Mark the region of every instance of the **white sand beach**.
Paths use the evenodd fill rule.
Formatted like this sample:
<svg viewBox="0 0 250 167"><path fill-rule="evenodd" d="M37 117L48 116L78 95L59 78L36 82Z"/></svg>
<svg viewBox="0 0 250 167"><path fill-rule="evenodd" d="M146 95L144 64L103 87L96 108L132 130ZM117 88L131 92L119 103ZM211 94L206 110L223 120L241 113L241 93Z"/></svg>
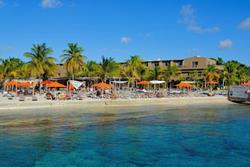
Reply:
<svg viewBox="0 0 250 167"><path fill-rule="evenodd" d="M232 103L228 101L226 97L219 96L215 96L213 97L184 97L156 98L134 99L118 99L114 100L106 99L92 99L76 100L60 101L56 101L46 100L41 98L37 101L30 101L32 100L28 98L23 102L21 102L17 100L10 100L1 98L0 101L0 113L12 110L17 111L24 109L30 109L53 108L62 108L60 109L76 107L77 108L87 108L110 107L122 107L137 106L160 105L164 105L174 107L174 106L193 105L215 105Z"/></svg>

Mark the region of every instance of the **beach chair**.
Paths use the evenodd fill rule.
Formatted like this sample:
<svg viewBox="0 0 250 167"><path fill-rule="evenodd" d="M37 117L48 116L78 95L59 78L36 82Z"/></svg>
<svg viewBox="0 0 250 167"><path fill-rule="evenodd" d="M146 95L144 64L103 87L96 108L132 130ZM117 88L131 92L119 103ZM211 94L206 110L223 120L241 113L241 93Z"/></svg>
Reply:
<svg viewBox="0 0 250 167"><path fill-rule="evenodd" d="M14 97L10 96L9 95L8 100L13 100L13 98Z"/></svg>
<svg viewBox="0 0 250 167"><path fill-rule="evenodd" d="M84 99L82 95L78 95L78 100L83 100Z"/></svg>
<svg viewBox="0 0 250 167"><path fill-rule="evenodd" d="M19 96L19 101L25 101L25 96L21 95L23 96Z"/></svg>
<svg viewBox="0 0 250 167"><path fill-rule="evenodd" d="M6 96L8 99L9 100L13 100L13 96L11 94L7 94Z"/></svg>
<svg viewBox="0 0 250 167"><path fill-rule="evenodd" d="M45 98L48 100L55 100L56 98L53 94L49 93L46 93Z"/></svg>
<svg viewBox="0 0 250 167"><path fill-rule="evenodd" d="M65 95L65 100L71 100L71 96L68 94Z"/></svg>
<svg viewBox="0 0 250 167"><path fill-rule="evenodd" d="M66 95L62 94L59 94L58 96L58 100L65 100L66 99Z"/></svg>
<svg viewBox="0 0 250 167"><path fill-rule="evenodd" d="M32 101L38 101L38 98L36 96L32 96Z"/></svg>

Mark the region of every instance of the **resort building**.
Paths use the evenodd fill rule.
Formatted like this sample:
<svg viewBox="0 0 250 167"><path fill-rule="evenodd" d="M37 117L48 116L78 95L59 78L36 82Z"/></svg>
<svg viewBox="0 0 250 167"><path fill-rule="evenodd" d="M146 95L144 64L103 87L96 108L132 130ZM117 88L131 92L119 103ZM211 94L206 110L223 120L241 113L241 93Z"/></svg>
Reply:
<svg viewBox="0 0 250 167"><path fill-rule="evenodd" d="M184 76L187 76L194 71L201 73L208 68L209 65L215 65L219 70L223 70L222 66L220 66L216 65L216 61L205 57L196 56L194 57L186 58L182 59L164 60L159 60L145 61L143 62L146 66L150 68L154 68L158 66L165 68L170 65L176 65ZM58 71L56 77L57 78L63 78L67 76L66 74L66 70L63 64L58 64ZM125 62L123 62L119 64L125 64Z"/></svg>
<svg viewBox="0 0 250 167"><path fill-rule="evenodd" d="M170 65L175 65L178 67L182 74L187 75L194 71L202 72L207 69L209 65L215 65L218 69L222 70L222 67L217 65L216 66L216 61L205 57L195 56L196 57L192 57L183 59L165 60L161 60L145 61L144 63L147 67L152 68L159 66L163 68L165 68Z"/></svg>

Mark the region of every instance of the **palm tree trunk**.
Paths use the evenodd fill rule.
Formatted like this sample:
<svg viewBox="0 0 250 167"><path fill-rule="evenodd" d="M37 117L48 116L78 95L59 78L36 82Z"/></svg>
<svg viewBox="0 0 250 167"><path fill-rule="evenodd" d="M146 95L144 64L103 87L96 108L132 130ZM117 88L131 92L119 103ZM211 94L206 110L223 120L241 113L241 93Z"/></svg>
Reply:
<svg viewBox="0 0 250 167"><path fill-rule="evenodd" d="M206 79L205 77L204 84L205 82L204 86L205 90L207 88L207 84Z"/></svg>
<svg viewBox="0 0 250 167"><path fill-rule="evenodd" d="M41 79L39 79L39 94L41 94L41 87L42 83L41 85Z"/></svg>

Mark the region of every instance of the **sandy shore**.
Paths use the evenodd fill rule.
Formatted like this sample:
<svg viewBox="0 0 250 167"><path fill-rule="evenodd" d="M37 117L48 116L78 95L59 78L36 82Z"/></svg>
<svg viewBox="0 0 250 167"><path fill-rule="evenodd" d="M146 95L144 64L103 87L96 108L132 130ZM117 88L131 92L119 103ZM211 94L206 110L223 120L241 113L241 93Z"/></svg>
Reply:
<svg viewBox="0 0 250 167"><path fill-rule="evenodd" d="M174 107L174 106L189 105L202 105L202 104L206 105L210 105L225 104L230 103L227 99L226 97L221 97L217 96L219 97L189 97L167 98L160 98L138 99L118 99L114 100L106 99L87 99L83 100L55 101L50 101L46 100L32 101L28 99L25 102L6 100L1 100L0 103L0 112L11 110L31 109L52 108L73 108L71 107L84 108L109 107L119 107L136 106L159 105L166 105Z"/></svg>

